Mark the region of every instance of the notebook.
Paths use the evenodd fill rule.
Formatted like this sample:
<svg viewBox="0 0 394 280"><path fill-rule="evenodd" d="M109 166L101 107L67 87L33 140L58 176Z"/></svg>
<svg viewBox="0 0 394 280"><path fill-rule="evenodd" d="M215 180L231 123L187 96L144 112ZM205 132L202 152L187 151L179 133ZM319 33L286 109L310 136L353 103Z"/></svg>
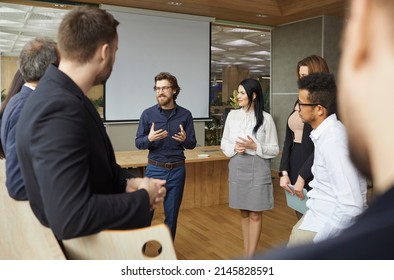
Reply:
<svg viewBox="0 0 394 280"><path fill-rule="evenodd" d="M285 191L287 204L289 207L299 212L300 213L305 214L306 210L308 209L306 205L306 203L308 199L307 195L307 191L305 188L303 189L304 199L302 200L295 195L291 195L289 192ZM291 185L288 186L293 190L294 190L294 187Z"/></svg>

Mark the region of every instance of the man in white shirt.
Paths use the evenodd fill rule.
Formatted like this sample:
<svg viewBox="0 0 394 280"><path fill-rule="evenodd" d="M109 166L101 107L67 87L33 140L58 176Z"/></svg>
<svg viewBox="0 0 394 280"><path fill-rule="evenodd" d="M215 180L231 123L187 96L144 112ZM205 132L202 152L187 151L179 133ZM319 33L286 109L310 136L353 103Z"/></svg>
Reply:
<svg viewBox="0 0 394 280"><path fill-rule="evenodd" d="M353 224L355 220L366 208L366 192L367 184L365 178L361 176L352 163L349 156L347 136L345 128L336 115L336 83L333 75L324 73L314 73L300 79L298 83L299 91L299 113L302 120L312 126L313 130L310 136L315 146L315 153L312 171L314 178L310 183L312 190L308 192L309 199L307 203L308 210L303 217L293 228L289 241L288 246L321 241L336 236L339 232ZM300 193L295 194L301 197Z"/></svg>

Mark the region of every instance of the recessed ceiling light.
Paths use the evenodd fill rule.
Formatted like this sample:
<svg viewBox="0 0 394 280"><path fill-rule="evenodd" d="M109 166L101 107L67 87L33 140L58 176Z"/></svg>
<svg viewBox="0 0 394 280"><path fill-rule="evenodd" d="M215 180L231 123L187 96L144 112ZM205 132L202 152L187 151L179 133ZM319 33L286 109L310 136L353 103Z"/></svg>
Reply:
<svg viewBox="0 0 394 280"><path fill-rule="evenodd" d="M217 62L217 64L222 65L230 65L234 64L229 62L223 61L219 61L221 62Z"/></svg>
<svg viewBox="0 0 394 280"><path fill-rule="evenodd" d="M256 17L262 18L266 18L267 16L268 15L260 14L256 14Z"/></svg>
<svg viewBox="0 0 394 280"><path fill-rule="evenodd" d="M178 6L180 6L183 4L181 2L177 2L171 1L166 3L169 5Z"/></svg>
<svg viewBox="0 0 394 280"><path fill-rule="evenodd" d="M212 46L211 47L211 51L214 52L223 52L226 50Z"/></svg>
<svg viewBox="0 0 394 280"><path fill-rule="evenodd" d="M241 58L240 59L240 60L249 61L263 61L265 60L255 57L243 57Z"/></svg>
<svg viewBox="0 0 394 280"><path fill-rule="evenodd" d="M256 46L256 44L252 42L242 39L238 39L236 40L232 40L225 42L222 43L222 44L230 46Z"/></svg>
<svg viewBox="0 0 394 280"><path fill-rule="evenodd" d="M248 54L255 55L266 55L270 56L272 54L270 52L266 51L259 51L255 52L252 52Z"/></svg>
<svg viewBox="0 0 394 280"><path fill-rule="evenodd" d="M224 32L228 33L226 32L241 33L249 33L262 32L260 31L251 29L241 28L231 28L233 29L228 29L224 31Z"/></svg>

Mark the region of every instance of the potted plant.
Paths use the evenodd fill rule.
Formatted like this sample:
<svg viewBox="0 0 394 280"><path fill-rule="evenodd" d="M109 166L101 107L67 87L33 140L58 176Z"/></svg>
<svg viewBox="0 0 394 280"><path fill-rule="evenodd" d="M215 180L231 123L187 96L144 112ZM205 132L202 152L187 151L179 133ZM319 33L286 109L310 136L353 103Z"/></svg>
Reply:
<svg viewBox="0 0 394 280"><path fill-rule="evenodd" d="M238 91L237 90L233 90L233 92L232 96L229 97L230 101L229 103L232 108L225 108L223 116L223 123L225 123L227 116L230 111L230 110L235 109L239 109L240 107L237 100Z"/></svg>
<svg viewBox="0 0 394 280"><path fill-rule="evenodd" d="M6 92L5 94L6 90L7 89L2 89L1 92L1 101L4 101L6 97Z"/></svg>
<svg viewBox="0 0 394 280"><path fill-rule="evenodd" d="M233 90L233 94L234 95L230 96L230 104L233 109L239 109L240 107L237 100L238 91L237 90Z"/></svg>

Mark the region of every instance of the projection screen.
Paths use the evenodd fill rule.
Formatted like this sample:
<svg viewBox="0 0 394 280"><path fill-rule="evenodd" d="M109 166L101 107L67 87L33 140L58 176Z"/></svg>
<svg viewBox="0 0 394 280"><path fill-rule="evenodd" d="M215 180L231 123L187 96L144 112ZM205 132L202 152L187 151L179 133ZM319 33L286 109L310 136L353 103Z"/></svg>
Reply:
<svg viewBox="0 0 394 280"><path fill-rule="evenodd" d="M157 103L153 88L155 75L163 71L169 72L177 77L181 90L176 102L191 111L194 119L209 119L210 61L210 26L211 18L150 11L103 5L100 7L111 13L120 23L118 27L119 42L113 71L104 88L104 122L117 122L138 121L143 110Z"/></svg>

